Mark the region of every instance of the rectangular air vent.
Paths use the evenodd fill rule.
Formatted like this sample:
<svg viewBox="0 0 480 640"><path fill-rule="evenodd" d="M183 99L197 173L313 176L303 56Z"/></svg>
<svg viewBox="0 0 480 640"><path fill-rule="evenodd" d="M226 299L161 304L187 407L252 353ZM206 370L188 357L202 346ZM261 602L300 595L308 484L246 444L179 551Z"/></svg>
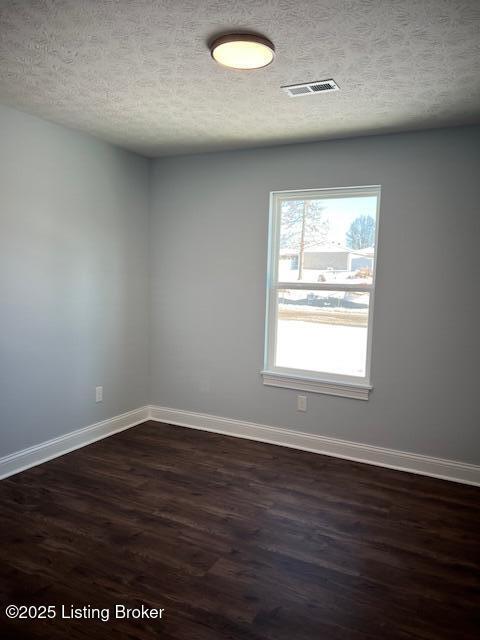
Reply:
<svg viewBox="0 0 480 640"><path fill-rule="evenodd" d="M325 80L281 87L290 97L296 97L308 95L312 95L339 90L339 87L332 78L328 80Z"/></svg>

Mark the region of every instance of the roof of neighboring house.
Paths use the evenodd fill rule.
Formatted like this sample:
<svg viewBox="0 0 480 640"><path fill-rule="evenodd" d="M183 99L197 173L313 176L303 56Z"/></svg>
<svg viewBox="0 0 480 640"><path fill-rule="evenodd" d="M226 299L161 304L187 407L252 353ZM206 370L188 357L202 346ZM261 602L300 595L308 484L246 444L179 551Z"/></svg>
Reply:
<svg viewBox="0 0 480 640"><path fill-rule="evenodd" d="M333 253L331 252L340 253L349 253L351 250L339 244L331 243L329 244L321 244L312 246L308 246L305 248L305 252L312 253ZM284 256L289 255L298 255L298 248L280 248L280 255Z"/></svg>
<svg viewBox="0 0 480 640"><path fill-rule="evenodd" d="M373 257L376 249L372 247L356 250L352 249L339 244L333 244L310 246L305 249L305 253L345 253L358 256ZM280 248L280 256L294 256L299 254L298 249L286 248Z"/></svg>
<svg viewBox="0 0 480 640"><path fill-rule="evenodd" d="M320 245L307 247L305 250L306 253L345 253L347 254L351 252L351 250L341 245L337 245L331 244L333 245Z"/></svg>
<svg viewBox="0 0 480 640"><path fill-rule="evenodd" d="M375 248L373 247L368 247L366 248L361 249L354 251L352 249L352 253L356 255L368 257L373 257L375 253Z"/></svg>

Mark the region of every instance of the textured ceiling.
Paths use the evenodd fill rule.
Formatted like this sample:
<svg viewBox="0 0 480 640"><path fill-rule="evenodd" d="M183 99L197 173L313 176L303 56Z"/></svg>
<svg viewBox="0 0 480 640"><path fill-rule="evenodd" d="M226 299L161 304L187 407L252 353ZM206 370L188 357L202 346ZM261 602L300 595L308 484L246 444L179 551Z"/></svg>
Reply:
<svg viewBox="0 0 480 640"><path fill-rule="evenodd" d="M149 156L262 145L480 122L480 0L12 0L0 0L0 102L84 131ZM254 30L273 40L277 54L273 65L257 71L229 71L212 62L206 43L215 35L236 30ZM279 86L333 77L341 87L341 92L291 99Z"/></svg>

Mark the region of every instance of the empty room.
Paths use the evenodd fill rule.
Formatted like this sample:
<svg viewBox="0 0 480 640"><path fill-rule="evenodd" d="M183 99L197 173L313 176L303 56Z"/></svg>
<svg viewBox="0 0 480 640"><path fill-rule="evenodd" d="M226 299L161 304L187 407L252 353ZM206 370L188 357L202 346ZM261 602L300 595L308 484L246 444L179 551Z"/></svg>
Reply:
<svg viewBox="0 0 480 640"><path fill-rule="evenodd" d="M480 215L480 5L478 0L1 0L0 5L0 638L7 640L474 640L480 638Z"/></svg>

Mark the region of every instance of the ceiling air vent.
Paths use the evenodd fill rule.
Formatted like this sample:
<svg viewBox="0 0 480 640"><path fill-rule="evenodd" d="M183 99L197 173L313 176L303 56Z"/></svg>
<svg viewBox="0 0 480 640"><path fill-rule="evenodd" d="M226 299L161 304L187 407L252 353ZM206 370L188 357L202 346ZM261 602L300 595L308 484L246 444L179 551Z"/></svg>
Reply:
<svg viewBox="0 0 480 640"><path fill-rule="evenodd" d="M307 95L311 95L339 90L339 87L332 78L328 80L326 80L280 87L291 97L298 97Z"/></svg>

